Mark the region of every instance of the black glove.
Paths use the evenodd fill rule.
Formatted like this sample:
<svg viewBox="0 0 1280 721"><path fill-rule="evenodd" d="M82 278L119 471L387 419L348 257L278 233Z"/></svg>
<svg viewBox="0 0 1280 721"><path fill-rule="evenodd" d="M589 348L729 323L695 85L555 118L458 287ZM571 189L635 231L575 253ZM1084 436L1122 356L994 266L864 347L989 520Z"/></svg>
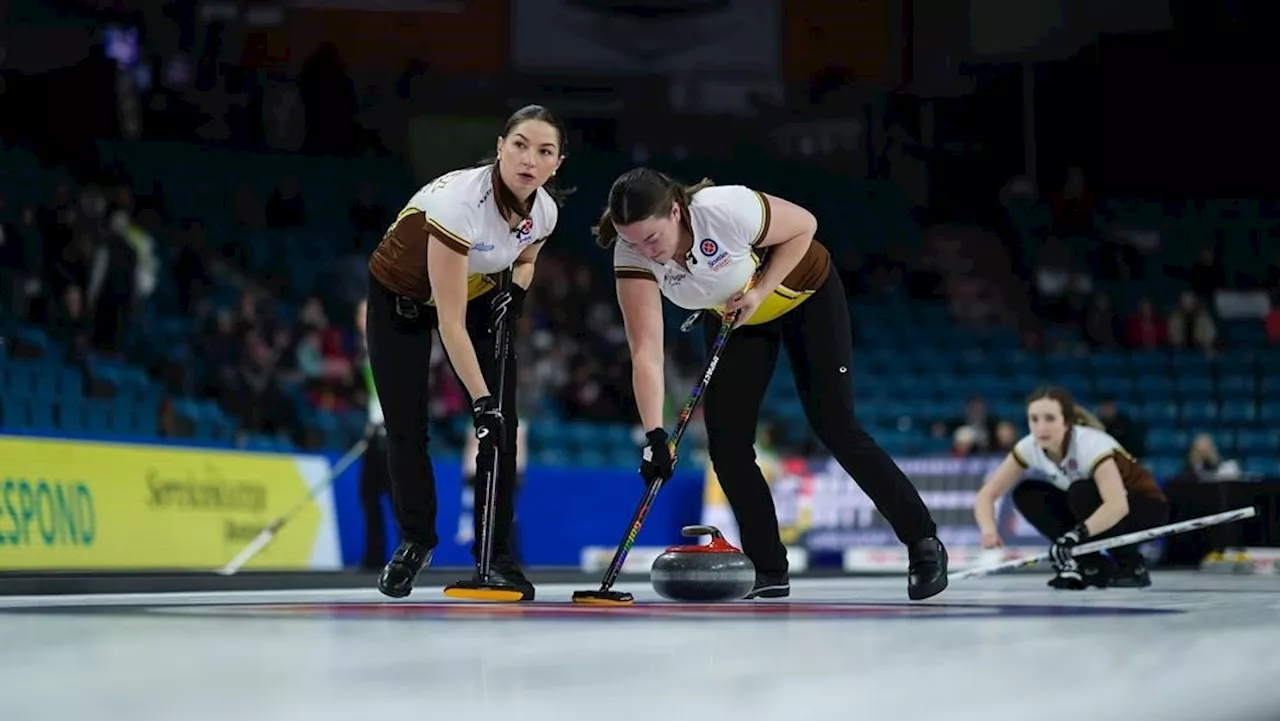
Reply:
<svg viewBox="0 0 1280 721"><path fill-rule="evenodd" d="M523 304L528 291L513 283L508 290L501 290L497 292L491 302L490 328L496 330L500 322L506 319L508 323L513 323L522 316Z"/></svg>
<svg viewBox="0 0 1280 721"><path fill-rule="evenodd" d="M645 437L647 442L642 451L642 460L639 471L646 484L650 484L659 479L666 481L673 475L675 461L668 443L668 436L665 430L661 428L657 428L648 432Z"/></svg>
<svg viewBox="0 0 1280 721"><path fill-rule="evenodd" d="M1057 538L1050 547L1049 554L1054 568L1058 571L1078 572L1078 564L1072 553L1073 548L1088 538L1089 534L1086 525L1082 522Z"/></svg>
<svg viewBox="0 0 1280 721"><path fill-rule="evenodd" d="M498 442L504 421L501 411L497 407L497 402L492 396L487 395L475 400L472 405L472 410L476 436L481 445L482 449L494 447Z"/></svg>

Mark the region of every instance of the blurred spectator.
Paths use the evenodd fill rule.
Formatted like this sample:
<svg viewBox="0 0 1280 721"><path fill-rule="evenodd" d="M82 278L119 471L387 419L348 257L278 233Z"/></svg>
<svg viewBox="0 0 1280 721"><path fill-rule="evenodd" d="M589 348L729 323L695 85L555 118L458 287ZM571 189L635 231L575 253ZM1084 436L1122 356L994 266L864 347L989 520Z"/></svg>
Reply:
<svg viewBox="0 0 1280 721"><path fill-rule="evenodd" d="M1011 177L999 191L999 199L1001 204L1007 208L1019 204L1031 205L1039 199L1039 192L1034 178L1023 174L1019 174Z"/></svg>
<svg viewBox="0 0 1280 721"><path fill-rule="evenodd" d="M1035 266L1035 286L1037 316L1054 323L1065 323L1079 320L1079 314L1083 307L1083 300L1093 291L1093 278L1087 270L1077 267L1069 246L1057 237L1049 237L1041 250Z"/></svg>
<svg viewBox="0 0 1280 721"><path fill-rule="evenodd" d="M1180 349L1194 346L1209 353L1213 350L1217 335L1217 327L1212 317L1193 291L1187 290L1181 294L1177 308L1170 315L1168 321L1168 337L1172 346Z"/></svg>
<svg viewBox="0 0 1280 721"><path fill-rule="evenodd" d="M75 358L84 358L90 350L90 336L92 324L87 312L83 289L77 285L68 285L64 290L62 301L51 318L50 333L54 340L65 345Z"/></svg>
<svg viewBox="0 0 1280 721"><path fill-rule="evenodd" d="M1225 271L1219 262L1215 248L1212 244L1205 244L1200 249L1196 260L1188 274L1189 283L1192 291L1201 297L1208 298L1212 297L1214 292L1227 286L1227 279Z"/></svg>
<svg viewBox="0 0 1280 721"><path fill-rule="evenodd" d="M1065 182L1062 187L1052 194L1051 199L1057 232L1070 235L1089 235L1093 230L1093 215L1096 208L1096 199L1092 190L1088 187L1083 170L1073 166L1067 170Z"/></svg>
<svg viewBox="0 0 1280 721"><path fill-rule="evenodd" d="M1089 347L1093 349L1106 350L1114 349L1120 345L1123 335L1123 326L1110 296L1105 293L1096 293L1086 315L1084 323L1084 338Z"/></svg>
<svg viewBox="0 0 1280 721"><path fill-rule="evenodd" d="M266 212L262 203L258 198L252 187L248 183L239 185L236 190L234 214L238 227L248 230L261 230L267 228Z"/></svg>
<svg viewBox="0 0 1280 721"><path fill-rule="evenodd" d="M983 451L990 450L995 440L997 426L1000 420L990 413L985 399L979 395L973 395L967 401L963 415L950 421L947 426L947 430L954 438L957 430L962 427L969 427L973 433L971 444L976 450Z"/></svg>
<svg viewBox="0 0 1280 721"><path fill-rule="evenodd" d="M1004 453L1011 452L1020 438L1018 430L1011 421L1003 420L996 425L995 442L992 450L997 452Z"/></svg>
<svg viewBox="0 0 1280 721"><path fill-rule="evenodd" d="M307 221L307 211L305 202L300 193L299 179L292 175L284 178L278 188L272 194L264 207L264 215L267 226L276 229L282 228L304 226Z"/></svg>
<svg viewBox="0 0 1280 721"><path fill-rule="evenodd" d="M979 433L977 429L969 425L961 425L952 432L952 442L951 455L955 457L968 457L981 450L978 445L978 439Z"/></svg>
<svg viewBox="0 0 1280 721"><path fill-rule="evenodd" d="M238 324L232 309L222 308L215 313L210 326L202 330L194 345L204 362L209 385L201 390L210 395L216 395L220 387L228 386L234 382L235 367L239 360L239 352L246 330Z"/></svg>
<svg viewBox="0 0 1280 721"><path fill-rule="evenodd" d="M1103 398L1096 408L1098 418L1103 422L1106 431L1134 456L1140 459L1146 456L1147 451L1145 438L1146 430L1142 424L1136 421L1129 415L1119 410L1114 398Z"/></svg>
<svg viewBox="0 0 1280 721"><path fill-rule="evenodd" d="M1222 459L1212 435L1205 433L1200 433L1195 436L1188 451L1185 465L1177 480L1188 481L1204 481L1227 480L1239 477L1240 469L1236 462Z"/></svg>
<svg viewBox="0 0 1280 721"><path fill-rule="evenodd" d="M242 420L242 431L289 438L300 444L300 432L292 405L274 373L274 358L271 348L264 340L260 331L255 329L248 332L235 370L222 389L221 400L230 414Z"/></svg>
<svg viewBox="0 0 1280 721"><path fill-rule="evenodd" d="M334 45L327 41L319 44L306 60L298 79L298 88L305 111L306 123L306 138L304 148L308 153L346 155L357 149L358 128L357 124L358 100L354 83L348 73L345 62Z"/></svg>
<svg viewBox="0 0 1280 721"><path fill-rule="evenodd" d="M1168 324L1156 311L1153 301L1145 296L1139 303L1137 312L1127 319L1125 327L1125 340L1128 347L1138 350L1148 350L1162 347L1168 343Z"/></svg>
<svg viewBox="0 0 1280 721"><path fill-rule="evenodd" d="M136 272L137 255L118 233L110 232L95 239L85 231L77 238L83 248L91 248L92 258L91 274L89 279L88 294L94 309L94 321L93 344L95 350L108 353L118 353L121 349L121 339L136 290Z"/></svg>
<svg viewBox="0 0 1280 721"><path fill-rule="evenodd" d="M179 309L183 315L191 316L195 313L197 304L205 298L208 289L213 281L212 269L206 259L207 249L203 226L196 221L186 225L179 237L173 271Z"/></svg>
<svg viewBox="0 0 1280 721"><path fill-rule="evenodd" d="M38 272L33 266L36 259L28 250L28 246L37 240L31 227L35 219L34 208L24 207L17 219L13 217L6 206L4 197L0 194L0 302L22 314L26 304L21 299L25 295L27 281L33 271Z"/></svg>
<svg viewBox="0 0 1280 721"><path fill-rule="evenodd" d="M356 249L361 250L361 240L365 238L375 239L384 232L391 220L388 208L378 200L378 188L373 182L366 180L360 184L356 197L349 209L348 213L356 238Z"/></svg>

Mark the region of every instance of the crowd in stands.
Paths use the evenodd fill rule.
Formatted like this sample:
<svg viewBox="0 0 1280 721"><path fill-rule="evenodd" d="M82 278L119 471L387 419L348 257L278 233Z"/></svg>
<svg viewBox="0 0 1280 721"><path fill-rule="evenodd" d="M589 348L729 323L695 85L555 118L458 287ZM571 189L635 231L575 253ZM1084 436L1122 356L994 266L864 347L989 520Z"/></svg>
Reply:
<svg viewBox="0 0 1280 721"><path fill-rule="evenodd" d="M42 326L67 361L86 369L93 359L112 358L144 364L164 390L155 431L165 436L186 433L174 419L173 398L210 399L233 421L238 433L268 436L303 448L324 444L308 425L317 415L360 416L368 397L352 315L359 291L348 292L349 304L326 302L317 295L299 295L284 277L256 274L250 240L210 247L202 221L171 212L162 186L140 187L125 176L105 175L76 184L64 177L43 200L13 204L0 195L0 291L13 317ZM1220 292L1237 286L1208 242L1180 272L1139 235L1124 236L1076 172L1043 203L1022 183L1004 197L1016 239L1007 263L1024 269L1032 313L1007 319L1022 324L1024 350L1080 356L1121 350L1195 352L1211 357L1229 347L1214 307ZM520 331L522 414L533 419L548 414L577 421L629 424L634 420L625 340L610 278L553 245L542 256ZM959 324L1003 323L1009 308L991 278L961 282L936 269L950 263L941 244L916 263L864 262L840 269L853 293L886 296L941 292L952 299L952 319ZM362 287L365 257L395 212L387 198L406 196L411 188L380 189L370 180L348 198L331 280L339 287ZM1024 431L1020 415L994 413L981 396L955 398L952 415L915 419L959 455L1007 450ZM285 176L265 199L246 183L230 193L237 233L246 239L263 230L287 234L304 228L314 208L294 177ZM465 399L439 348L431 368L437 390L434 410L447 443L462 444L456 420L465 415ZM189 321L182 326L191 353L149 361L139 345L168 303ZM1146 424L1123 397L1093 397L1108 427L1137 455L1147 454ZM1271 294L1269 316L1254 319L1266 343L1280 344L1280 258L1279 254L1256 284ZM1223 463L1209 436L1187 449L1186 469L1216 467ZM697 367L701 354L691 335L672 349L685 371ZM1020 224L1016 205L1049 209L1041 226ZM992 312L973 312L986 298ZM235 287L234 297L210 289ZM837 246L837 257L853 257Z"/></svg>
<svg viewBox="0 0 1280 721"><path fill-rule="evenodd" d="M234 421L239 432L273 437L301 446L311 445L295 396L312 412L362 413L368 399L353 315L355 304L328 307L314 294L290 306L286 277L252 274L250 239L255 231L303 229L310 208L295 178L283 177L278 188L264 200L245 184L234 190L235 233L246 240L215 248L210 247L202 220L179 217L166 206L162 192L135 190L126 177L79 184L64 179L43 199L15 206L0 193L0 288L11 319L43 328L64 360L86 371L91 359L144 362L136 351L167 302L184 318L191 352L150 367L168 396L211 399ZM590 421L629 422L629 386L624 336L610 281L553 249L542 256L520 331L524 414L536 414L548 407L567 417ZM363 286L363 262L396 211L378 198L376 186L366 181L348 207L349 227L336 236L352 240L341 252L352 262L334 264L347 281ZM438 347L430 371L435 377L435 418L453 420L466 408L465 397ZM162 411L157 431L162 435L180 434ZM235 287L235 295L215 294L216 287ZM455 433L447 440L459 445L462 438ZM406 198L413 188L395 189ZM171 260L158 266L157 256Z"/></svg>
<svg viewBox="0 0 1280 721"><path fill-rule="evenodd" d="M1179 475L1195 479L1240 473L1240 466L1220 452L1212 424L1218 420L1217 437L1227 439L1238 429L1249 437L1259 422L1271 443L1261 451L1275 464L1280 452L1273 424L1279 399L1267 379L1274 355L1260 356L1255 352L1280 346L1280 204L1273 200L1189 200L1099 199L1079 168L1071 168L1062 186L1041 198L1033 182L1017 177L1000 194L1006 210L1007 245L1030 291L1030 313L1023 317L1023 349L1082 359L1077 368L1090 368L1089 356L1115 357L1130 353L1146 359L1171 358L1174 384L1163 391L1173 398L1180 377L1203 375L1205 395L1179 398L1185 409L1207 397L1220 415L1196 416L1182 426L1201 425L1185 449ZM1095 395L1098 413L1109 430L1140 458L1149 455L1148 420L1138 420L1132 393L1126 400L1104 392ZM945 427L955 433L956 453L983 446L1002 422L982 415L980 400L970 402L975 419ZM1148 368L1159 376L1169 374L1169 364L1158 361ZM1068 362L1057 367L1076 371Z"/></svg>
<svg viewBox="0 0 1280 721"><path fill-rule="evenodd" d="M1261 315L1259 327L1270 343L1280 342L1280 219L1275 203L1227 206L1219 218L1203 207L1202 225L1193 228L1188 218L1168 218L1178 210L1152 203L1157 214L1164 215L1137 232L1116 208L1105 208L1087 184L1082 170L1071 168L1062 187L1049 194L1047 202L1040 199L1032 183L1012 182L1003 197L1012 217L1039 205L1046 215L1038 225L1022 225L1013 217L1009 224L1018 228L1014 246L1022 251L1017 259L1031 270L1035 317L1040 323L1079 331L1073 336L1057 336L1088 349L1178 350L1189 349L1211 354L1223 347L1212 304L1220 291L1247 289L1269 293L1272 307ZM1226 235L1213 221L1247 222L1249 213L1255 214L1253 227L1245 227L1246 235ZM1225 246L1254 263L1240 263L1228 273L1219 250ZM1176 297L1155 297L1151 289L1176 290ZM1193 248L1194 257L1178 258L1172 249ZM1162 238L1159 226L1186 223ZM1126 299L1114 296L1116 285L1127 285Z"/></svg>

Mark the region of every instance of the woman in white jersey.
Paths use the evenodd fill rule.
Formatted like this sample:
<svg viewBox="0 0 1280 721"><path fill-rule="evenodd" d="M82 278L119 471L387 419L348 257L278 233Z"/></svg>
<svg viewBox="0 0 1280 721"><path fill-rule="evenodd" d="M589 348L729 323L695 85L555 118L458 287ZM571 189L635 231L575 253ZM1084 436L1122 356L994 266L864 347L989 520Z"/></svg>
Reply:
<svg viewBox="0 0 1280 721"><path fill-rule="evenodd" d="M712 310L704 327L708 346L718 331L722 312L742 309L739 326L730 337L703 401L709 455L723 491L738 520L743 550L757 568L757 583L748 598L789 595L788 564L770 489L756 462L753 448L760 408L781 347L790 355L801 400L819 439L864 490L909 550L908 597L914 600L935 596L947 586L947 557L930 512L909 480L855 418L851 378L852 342L846 295L826 248L814 239L816 220L805 208L743 186L714 186L706 180L690 189L654 170L641 168L626 172L613 183L596 235L601 246L613 247L616 283L633 365L633 386L641 422L647 431L640 472L647 483L674 471L663 419L663 296L685 309ZM766 265L754 288L744 289L761 261Z"/></svg>
<svg viewBox="0 0 1280 721"><path fill-rule="evenodd" d="M504 315L513 325L533 277L536 257L556 225L560 196L545 186L563 162L565 138L563 128L547 108L529 105L512 115L498 139L496 159L486 164L445 174L422 187L402 210L371 257L367 323L369 358L384 413L395 514L402 540L378 580L380 592L396 598L407 596L438 543L436 487L428 449L429 365L433 344L432 331L437 329L450 365L469 395L483 462L491 457L493 444L501 438L495 511L492 575L519 588L527 601L535 592L509 551L515 471L516 364L513 351L507 361L502 417L491 390L497 383L493 330ZM509 294L496 287L496 275L513 267L513 282Z"/></svg>
<svg viewBox="0 0 1280 721"><path fill-rule="evenodd" d="M1048 584L1057 589L1081 590L1090 586L1145 587L1151 583L1140 553L1134 545L1110 550L1114 565L1099 552L1073 558L1070 549L1080 543L1128 533L1165 524L1169 515L1169 503L1150 472L1135 460L1103 427L1095 416L1076 406L1069 392L1052 386L1036 390L1026 401L1030 434L1021 439L976 495L975 515L985 549L1003 546L996 523L995 501L1012 489L1014 505L1026 520L1052 541L1050 552L1056 575ZM1037 472L1048 480L1020 480L1027 470Z"/></svg>

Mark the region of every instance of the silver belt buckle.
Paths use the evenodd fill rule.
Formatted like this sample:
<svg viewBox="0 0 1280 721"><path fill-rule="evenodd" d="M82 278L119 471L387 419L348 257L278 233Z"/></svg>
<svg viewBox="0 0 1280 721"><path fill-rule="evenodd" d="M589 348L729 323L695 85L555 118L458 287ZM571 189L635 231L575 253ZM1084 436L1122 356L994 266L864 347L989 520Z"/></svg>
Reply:
<svg viewBox="0 0 1280 721"><path fill-rule="evenodd" d="M396 296L395 307L395 312L403 318L411 320L418 318L420 311L419 305L411 299L401 296Z"/></svg>

